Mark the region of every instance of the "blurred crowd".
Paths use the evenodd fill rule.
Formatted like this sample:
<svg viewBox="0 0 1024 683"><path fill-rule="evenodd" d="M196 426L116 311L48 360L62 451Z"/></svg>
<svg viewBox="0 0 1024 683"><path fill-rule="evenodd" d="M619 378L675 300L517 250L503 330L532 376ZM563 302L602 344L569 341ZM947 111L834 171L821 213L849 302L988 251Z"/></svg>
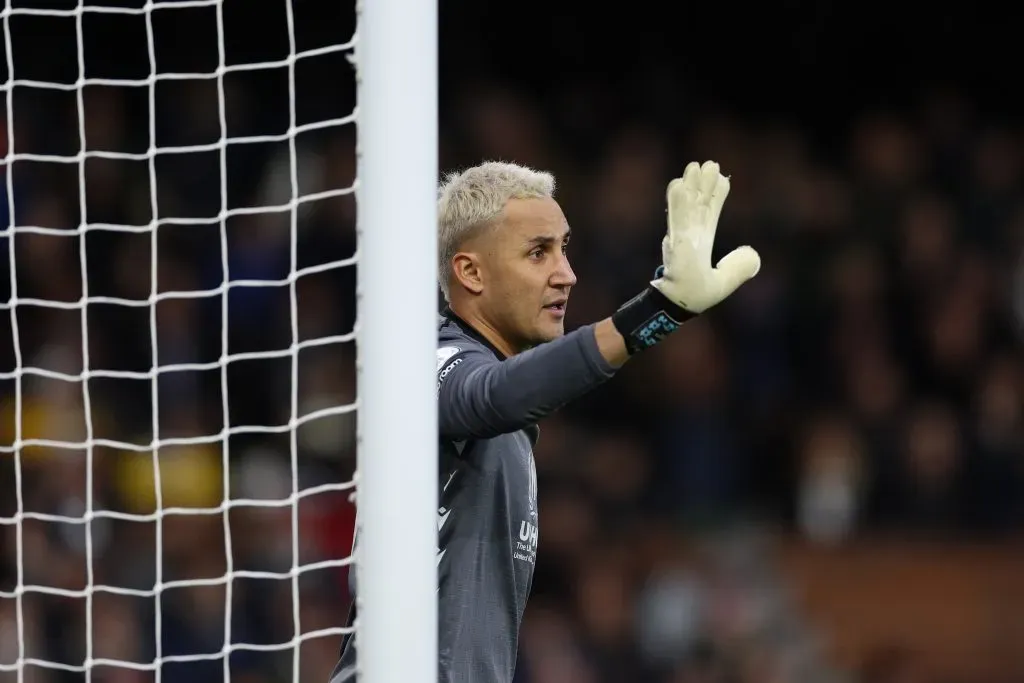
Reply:
<svg viewBox="0 0 1024 683"><path fill-rule="evenodd" d="M1024 365L1018 349L1024 316L1024 131L978 115L953 91L923 100L912 110L864 113L826 155L798 126L745 119L718 109L675 129L639 120L611 127L600 120L601 94L582 85L556 106L511 88L479 88L447 110L441 148L442 171L500 157L552 171L575 236L569 254L579 279L568 306L570 328L606 316L645 285L660 257L665 185L690 160L716 159L733 179L716 250L749 242L763 253L764 269L732 299L641 358L595 393L544 422L536 454L541 488L541 543L533 598L522 637L520 683L953 683L895 647L847 667L828 656L828 632L808 618L773 550L781 537L820 547L842 547L868 537L1015 544L1024 523ZM234 212L222 224L221 210L286 206L292 195L288 143L233 145L222 158L216 148L138 160L90 158L83 164L24 160L7 167L0 286L10 323L0 326L3 456L0 462L0 667L29 658L22 677L0 668L0 681L128 683L286 683L327 680L340 637L297 637L344 624L349 600L345 564L316 564L347 556L351 544L354 437L354 399L355 201L343 191L288 209ZM158 147L210 144L221 138L215 83L182 81L160 101L155 133ZM149 131L123 89L88 88L82 102L86 150L139 152L149 148ZM351 187L355 177L354 130L340 125L295 140L300 196ZM6 145L41 154L74 155L78 147L77 104L28 99ZM232 137L264 133L257 101L243 88L229 90ZM14 440L31 441L12 458ZM164 662L157 680L149 663Z"/></svg>

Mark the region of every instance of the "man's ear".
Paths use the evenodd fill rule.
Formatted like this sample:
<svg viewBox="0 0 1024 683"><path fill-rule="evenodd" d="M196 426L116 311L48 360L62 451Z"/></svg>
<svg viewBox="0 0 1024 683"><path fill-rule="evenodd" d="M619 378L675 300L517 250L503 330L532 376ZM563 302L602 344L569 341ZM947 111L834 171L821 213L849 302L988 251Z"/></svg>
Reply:
<svg viewBox="0 0 1024 683"><path fill-rule="evenodd" d="M452 261L454 278L461 286L473 294L478 295L483 291L484 278L479 254L468 252L459 252L454 256Z"/></svg>

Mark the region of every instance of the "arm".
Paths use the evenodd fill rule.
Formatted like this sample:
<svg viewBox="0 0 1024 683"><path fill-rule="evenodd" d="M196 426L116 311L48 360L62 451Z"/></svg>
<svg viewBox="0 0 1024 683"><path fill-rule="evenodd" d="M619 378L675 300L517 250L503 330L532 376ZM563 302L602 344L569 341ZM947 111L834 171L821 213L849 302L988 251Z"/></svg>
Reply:
<svg viewBox="0 0 1024 683"><path fill-rule="evenodd" d="M626 358L624 342L608 321L580 328L560 338L500 362L481 350L469 348L449 358L439 371L438 388L440 435L449 438L488 438L520 429L539 420L603 383L613 375Z"/></svg>
<svg viewBox="0 0 1024 683"><path fill-rule="evenodd" d="M613 318L607 318L594 325L594 333L599 351L601 355L609 365L616 369L622 367L629 358L630 354L626 344L626 340L616 327Z"/></svg>

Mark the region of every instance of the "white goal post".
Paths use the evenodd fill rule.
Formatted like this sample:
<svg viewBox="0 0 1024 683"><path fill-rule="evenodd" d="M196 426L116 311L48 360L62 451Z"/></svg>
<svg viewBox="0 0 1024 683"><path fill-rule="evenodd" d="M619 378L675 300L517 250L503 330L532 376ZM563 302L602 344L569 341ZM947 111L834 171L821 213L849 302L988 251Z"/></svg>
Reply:
<svg viewBox="0 0 1024 683"><path fill-rule="evenodd" d="M3 127L6 228L0 234L10 285L0 308L9 328L0 339L0 536L0 683L47 683L58 672L80 673L87 683L103 683L110 668L139 672L160 683L168 667L211 664L231 683L234 657L248 653L295 653L274 680L309 683L299 657L308 642L350 633L350 629L305 617L300 584L311 574L348 567L355 573L357 662L360 683L435 683L437 677L436 524L438 460L436 389L438 110L438 0L260 0L259 7L276 7L285 55L232 60L225 15L244 16L246 0L0 0L4 34ZM348 331L300 335L299 291L304 279L344 268L355 269L356 322ZM304 525L300 507L322 493L349 495L353 489L358 516L357 542L350 557L329 559L305 554L299 538L317 532ZM221 590L211 623L224 639L210 651L164 649L161 627L172 592L206 588ZM355 473L351 481L305 482L300 431L319 420L354 414L355 436L333 435L338 449L355 445ZM300 398L301 354L355 342L355 400L306 406ZM275 336L283 346L236 351L228 338L233 296L240 290L279 290L289 312ZM304 266L298 256L312 206L355 195L355 253ZM173 575L164 571L171 518L214 519L224 547L216 575ZM94 129L86 117L88 88L121 90L144 111L141 146L102 150L91 146ZM279 132L229 132L236 100L226 81L279 72L286 124ZM213 138L161 144L160 89L185 82L209 88ZM168 376L206 373L217 386L213 425L184 435L166 429L162 391ZM166 357L160 343L169 333L162 307L177 302L209 302L219 321L212 358ZM245 581L276 581L287 587L286 636L272 642L247 640L234 605ZM264 217L280 226L283 272L255 277L234 274L230 253L239 220ZM277 569L252 569L233 560L233 547L259 545L261 538L240 538L234 515L248 511L281 512L291 557ZM165 239L169 231L210 230L217 281L183 279L182 287L163 283ZM315 86L328 92L355 78L352 111L301 116L296 103L303 62L331 55L345 56L347 68ZM149 553L154 574L140 585L114 583L98 559L109 547L110 524L154 527L153 545L117 551ZM141 367L108 367L95 351L100 311L139 317L148 339ZM25 244L73 244L73 295L46 295L26 286ZM177 214L161 188L167 158L174 158L178 175L202 177L199 159L212 160L217 198L211 215ZM127 214L146 217L138 221L89 220L96 161L129 167L124 193L143 187ZM261 495L239 484L237 438L274 439L286 482ZM104 39L142 45L133 75L104 76L85 64L91 27L106 20L131 22ZM262 205L241 205L228 193L236 149L275 144ZM145 602L155 634L149 655L124 654L101 633L117 627L111 598ZM307 181L333 152L309 148L312 134L354 126L354 181L343 187ZM149 509L121 509L93 494L113 453L145 475ZM97 238L147 242L135 264L145 285L131 295L95 288L97 270L110 267L113 279L140 282L125 266L96 262L90 245ZM39 506L27 482L45 458L52 474L54 462L81 469L85 482L76 505ZM236 367L263 362L248 373L252 389L280 392L281 420L269 415L262 424L233 423ZM297 38L297 15L313 5L351 5L355 30L306 47ZM154 17L204 11L203 25L179 25L179 34L161 37L215 57L203 68L162 66ZM56 655L44 645L37 607L42 599L80 605L83 621L67 625L75 646ZM168 498L168 459L190 448L215 450L214 483L187 482ZM81 561L81 584L49 580L42 528L75 538L70 553ZM51 432L39 424L33 387L41 381L57 386L75 425ZM48 37L54 50L73 70L36 69L20 27L32 22ZM57 130L50 145L37 146L40 126L67 122L44 106L51 94L70 104L72 146L62 147ZM26 211L25 198L58 197L70 187L69 211L81 219L67 225L45 212ZM104 411L146 412L145 437L107 430ZM23 323L30 309L61 316L67 338L39 337ZM114 382L144 385L138 405L107 405L99 386ZM51 175L33 170L31 194L21 189L18 167L59 169ZM76 356L69 364L43 352L45 344ZM26 91L44 94L26 109L19 98ZM67 187L45 184L57 176L70 180ZM265 310L249 311L256 328Z"/></svg>
<svg viewBox="0 0 1024 683"><path fill-rule="evenodd" d="M359 616L358 637L365 639L359 653L368 683L394 681L432 683L437 677L436 527L438 455L435 380L437 289L436 285L437 69L437 0L361 0L357 52L359 152L359 195L361 235L360 300L360 474L357 486L360 527L357 555L359 604L367 607Z"/></svg>

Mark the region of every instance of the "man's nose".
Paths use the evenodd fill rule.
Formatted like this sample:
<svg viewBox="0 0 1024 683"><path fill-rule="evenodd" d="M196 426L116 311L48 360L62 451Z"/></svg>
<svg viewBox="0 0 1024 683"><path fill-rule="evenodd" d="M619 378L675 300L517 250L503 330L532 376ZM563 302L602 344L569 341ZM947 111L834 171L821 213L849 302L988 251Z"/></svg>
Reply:
<svg viewBox="0 0 1024 683"><path fill-rule="evenodd" d="M559 265L552 277L551 282L552 286L559 287L571 287L576 284L577 278L567 258L563 256L560 260Z"/></svg>

